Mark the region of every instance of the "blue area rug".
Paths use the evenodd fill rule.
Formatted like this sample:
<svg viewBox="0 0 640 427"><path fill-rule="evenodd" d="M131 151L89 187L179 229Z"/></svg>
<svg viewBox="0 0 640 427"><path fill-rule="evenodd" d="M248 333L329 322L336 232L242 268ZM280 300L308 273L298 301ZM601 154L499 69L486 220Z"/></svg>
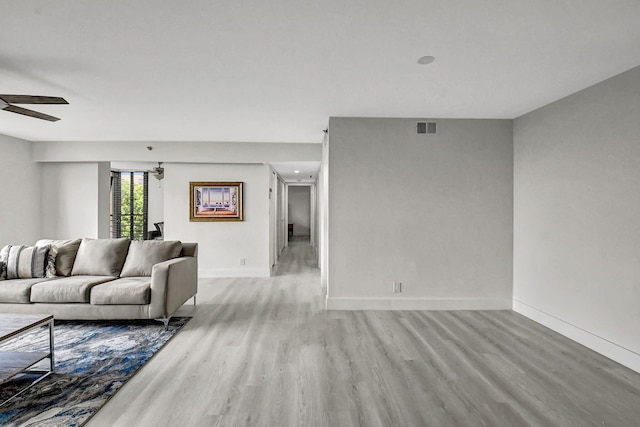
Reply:
<svg viewBox="0 0 640 427"><path fill-rule="evenodd" d="M154 321L55 321L54 345L55 361L55 372L0 408L0 426L80 426L99 410L116 391L188 322L190 318L174 318L166 331L162 323ZM23 351L48 351L48 329L44 329L22 336L2 345L0 350ZM3 395L11 394L23 384L25 380L30 380L29 375L24 375L0 386L0 402L4 401Z"/></svg>

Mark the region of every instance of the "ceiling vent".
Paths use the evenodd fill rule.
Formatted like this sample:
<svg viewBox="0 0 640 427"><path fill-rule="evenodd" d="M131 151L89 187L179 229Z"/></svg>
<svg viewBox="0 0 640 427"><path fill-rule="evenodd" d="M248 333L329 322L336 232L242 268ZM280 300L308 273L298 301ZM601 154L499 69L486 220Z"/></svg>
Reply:
<svg viewBox="0 0 640 427"><path fill-rule="evenodd" d="M418 122L417 125L417 133L420 134L427 134L436 135L437 133L437 122Z"/></svg>

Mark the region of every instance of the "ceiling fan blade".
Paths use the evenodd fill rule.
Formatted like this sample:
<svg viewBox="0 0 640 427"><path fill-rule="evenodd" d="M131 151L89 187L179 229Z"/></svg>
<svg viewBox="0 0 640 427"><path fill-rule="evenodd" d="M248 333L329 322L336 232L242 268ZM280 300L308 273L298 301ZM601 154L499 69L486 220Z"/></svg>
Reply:
<svg viewBox="0 0 640 427"><path fill-rule="evenodd" d="M16 95L0 94L0 99L4 100L5 102L10 104L14 103L19 104L69 104L65 99L60 97L40 96L20 95Z"/></svg>
<svg viewBox="0 0 640 427"><path fill-rule="evenodd" d="M59 118L42 113L12 105L8 105L8 106L4 108L4 111L9 111L15 113L40 119L50 121L56 121L60 120Z"/></svg>

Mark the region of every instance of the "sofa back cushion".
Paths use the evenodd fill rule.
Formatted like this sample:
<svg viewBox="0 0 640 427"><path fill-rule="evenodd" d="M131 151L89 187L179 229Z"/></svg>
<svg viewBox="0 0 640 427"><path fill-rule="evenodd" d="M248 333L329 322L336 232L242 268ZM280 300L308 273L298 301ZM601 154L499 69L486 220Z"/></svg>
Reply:
<svg viewBox="0 0 640 427"><path fill-rule="evenodd" d="M182 249L182 245L180 241L165 241L148 240L144 241L132 241L120 277L146 277L151 276L152 269L155 264L169 260L178 257Z"/></svg>
<svg viewBox="0 0 640 427"><path fill-rule="evenodd" d="M20 245L6 245L0 251L0 258L3 265L2 269L5 273L7 279L46 278L46 269L50 245L40 247Z"/></svg>
<svg viewBox="0 0 640 427"><path fill-rule="evenodd" d="M49 245L57 250L54 261L55 276L71 276L73 265L82 239L68 240L41 239L36 242L36 246L44 246ZM52 258L51 253L53 252L50 251L49 257Z"/></svg>
<svg viewBox="0 0 640 427"><path fill-rule="evenodd" d="M117 277L120 273L126 257L130 241L128 238L106 239L94 239L84 238L81 242L76 255L72 270L71 275L110 276Z"/></svg>

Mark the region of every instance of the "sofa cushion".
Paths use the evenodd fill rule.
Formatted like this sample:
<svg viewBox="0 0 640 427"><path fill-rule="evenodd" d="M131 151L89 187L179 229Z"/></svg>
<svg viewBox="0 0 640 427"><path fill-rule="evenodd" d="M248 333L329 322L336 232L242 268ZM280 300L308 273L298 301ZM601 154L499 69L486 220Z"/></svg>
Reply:
<svg viewBox="0 0 640 427"><path fill-rule="evenodd" d="M150 277L154 265L161 262L178 257L182 249L182 245L180 241L164 241L148 240L146 241L132 241L130 245L128 253L120 277Z"/></svg>
<svg viewBox="0 0 640 427"><path fill-rule="evenodd" d="M150 296L151 292L150 287L151 281L149 277L130 277L126 278L122 278L95 286L91 290L90 303L96 305L117 305L121 304L132 305L141 305L150 303Z"/></svg>
<svg viewBox="0 0 640 427"><path fill-rule="evenodd" d="M128 238L108 239L94 239L84 238L80 244L72 270L72 276L82 275L105 276L119 276L121 270L125 260L130 241Z"/></svg>
<svg viewBox="0 0 640 427"><path fill-rule="evenodd" d="M30 292L33 285L44 281L51 280L46 278L30 278L28 279L17 279L4 281L0 286L0 303L30 303Z"/></svg>
<svg viewBox="0 0 640 427"><path fill-rule="evenodd" d="M36 246L52 245L50 246L57 248L57 253L55 256L55 276L70 276L72 271L73 265L82 239L66 240L40 239L36 242Z"/></svg>
<svg viewBox="0 0 640 427"><path fill-rule="evenodd" d="M91 276L85 275L81 276L75 276L60 278L35 284L31 288L30 302L59 303L86 303L90 301L90 290L95 286L108 281L114 280L117 277L107 276Z"/></svg>
<svg viewBox="0 0 640 427"><path fill-rule="evenodd" d="M7 245L0 250L0 258L5 266L6 272L5 279L40 278L45 277L48 253L50 248L48 245L42 247L19 245Z"/></svg>

